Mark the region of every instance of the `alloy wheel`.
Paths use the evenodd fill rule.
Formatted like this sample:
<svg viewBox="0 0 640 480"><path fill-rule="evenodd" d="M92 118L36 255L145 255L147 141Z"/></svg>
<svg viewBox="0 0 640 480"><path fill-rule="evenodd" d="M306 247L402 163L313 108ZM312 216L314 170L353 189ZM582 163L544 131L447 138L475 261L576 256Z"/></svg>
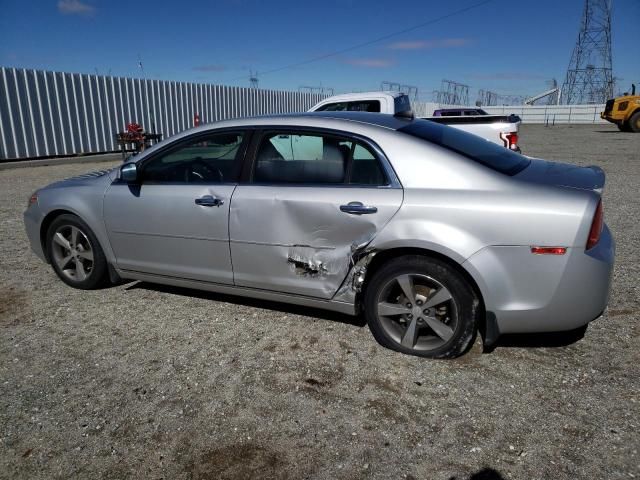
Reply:
<svg viewBox="0 0 640 480"><path fill-rule="evenodd" d="M458 316L454 300L448 289L438 281L429 276L421 274L403 274L395 277L385 284L381 290L377 300L377 315L386 334L399 344L406 348L423 351L433 350L443 345L453 337L458 323Z"/></svg>
<svg viewBox="0 0 640 480"><path fill-rule="evenodd" d="M63 225L57 228L52 238L52 259L65 277L74 282L81 282L87 279L91 275L94 265L94 253L90 242L86 234L76 226L72 225Z"/></svg>

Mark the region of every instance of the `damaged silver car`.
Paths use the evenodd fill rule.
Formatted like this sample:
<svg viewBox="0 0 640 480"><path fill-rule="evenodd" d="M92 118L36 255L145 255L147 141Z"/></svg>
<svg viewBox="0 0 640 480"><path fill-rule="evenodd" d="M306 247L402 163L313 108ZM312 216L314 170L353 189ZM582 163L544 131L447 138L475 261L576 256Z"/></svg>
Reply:
<svg viewBox="0 0 640 480"><path fill-rule="evenodd" d="M23 219L33 249L70 286L87 290L125 279L147 281L323 308L365 317L375 338L383 345L404 353L428 357L454 357L467 351L479 331L488 345L504 333L565 331L583 328L606 308L614 256L614 241L604 222L601 196L605 174L597 167L586 168L525 157L467 133L425 120L359 112L327 112L230 120L186 131L141 153L117 169L87 174L50 185L33 193Z"/></svg>

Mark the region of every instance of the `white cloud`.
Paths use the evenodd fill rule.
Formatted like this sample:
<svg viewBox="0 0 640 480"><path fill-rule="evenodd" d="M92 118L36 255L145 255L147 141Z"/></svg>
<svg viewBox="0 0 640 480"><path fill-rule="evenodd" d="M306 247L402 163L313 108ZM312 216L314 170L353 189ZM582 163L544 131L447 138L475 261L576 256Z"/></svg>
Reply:
<svg viewBox="0 0 640 480"><path fill-rule="evenodd" d="M95 11L94 7L86 3L84 3L80 0L59 0L57 5L58 11L64 14L73 15L92 15Z"/></svg>
<svg viewBox="0 0 640 480"><path fill-rule="evenodd" d="M390 67L396 63L392 60L385 59L379 58L354 58L352 59L346 59L342 61L345 63L351 65L363 67L374 68L383 68Z"/></svg>
<svg viewBox="0 0 640 480"><path fill-rule="evenodd" d="M423 40L409 41L401 41L389 44L387 48L394 50L419 50L426 49L447 48L464 46L470 44L471 40L464 38L446 38L442 39Z"/></svg>

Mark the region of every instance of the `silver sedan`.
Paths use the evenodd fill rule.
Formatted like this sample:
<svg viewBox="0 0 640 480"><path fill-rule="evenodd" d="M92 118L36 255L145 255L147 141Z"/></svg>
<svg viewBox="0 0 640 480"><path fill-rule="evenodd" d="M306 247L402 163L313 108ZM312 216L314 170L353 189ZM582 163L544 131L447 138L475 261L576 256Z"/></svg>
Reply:
<svg viewBox="0 0 640 480"><path fill-rule="evenodd" d="M603 312L607 303L614 257L614 241L603 220L601 193L605 174L597 167L586 168L525 157L464 132L424 120L367 113L329 112L232 120L203 126L172 137L129 160L119 168L86 174L46 186L33 194L23 218L32 248L70 286L89 290L126 279L161 283L329 309L353 315L363 314L378 343L403 353L429 357L454 357L467 351L479 331L488 345L504 333L545 332L582 329Z"/></svg>

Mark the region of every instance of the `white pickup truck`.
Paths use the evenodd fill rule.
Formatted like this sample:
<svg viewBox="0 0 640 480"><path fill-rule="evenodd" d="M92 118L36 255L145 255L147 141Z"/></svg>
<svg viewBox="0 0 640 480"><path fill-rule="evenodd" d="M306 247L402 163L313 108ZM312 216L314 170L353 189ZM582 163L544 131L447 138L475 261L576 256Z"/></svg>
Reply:
<svg viewBox="0 0 640 480"><path fill-rule="evenodd" d="M492 142L519 152L518 141L519 126L521 122L520 117L513 115L478 115L474 116L466 115L464 116L451 116L421 117L428 120L447 125L482 137ZM309 110L310 112L319 111L359 111L385 113L396 115L412 115L412 110L410 100L406 94L398 92L380 91L377 92L352 93L334 96L324 99Z"/></svg>

